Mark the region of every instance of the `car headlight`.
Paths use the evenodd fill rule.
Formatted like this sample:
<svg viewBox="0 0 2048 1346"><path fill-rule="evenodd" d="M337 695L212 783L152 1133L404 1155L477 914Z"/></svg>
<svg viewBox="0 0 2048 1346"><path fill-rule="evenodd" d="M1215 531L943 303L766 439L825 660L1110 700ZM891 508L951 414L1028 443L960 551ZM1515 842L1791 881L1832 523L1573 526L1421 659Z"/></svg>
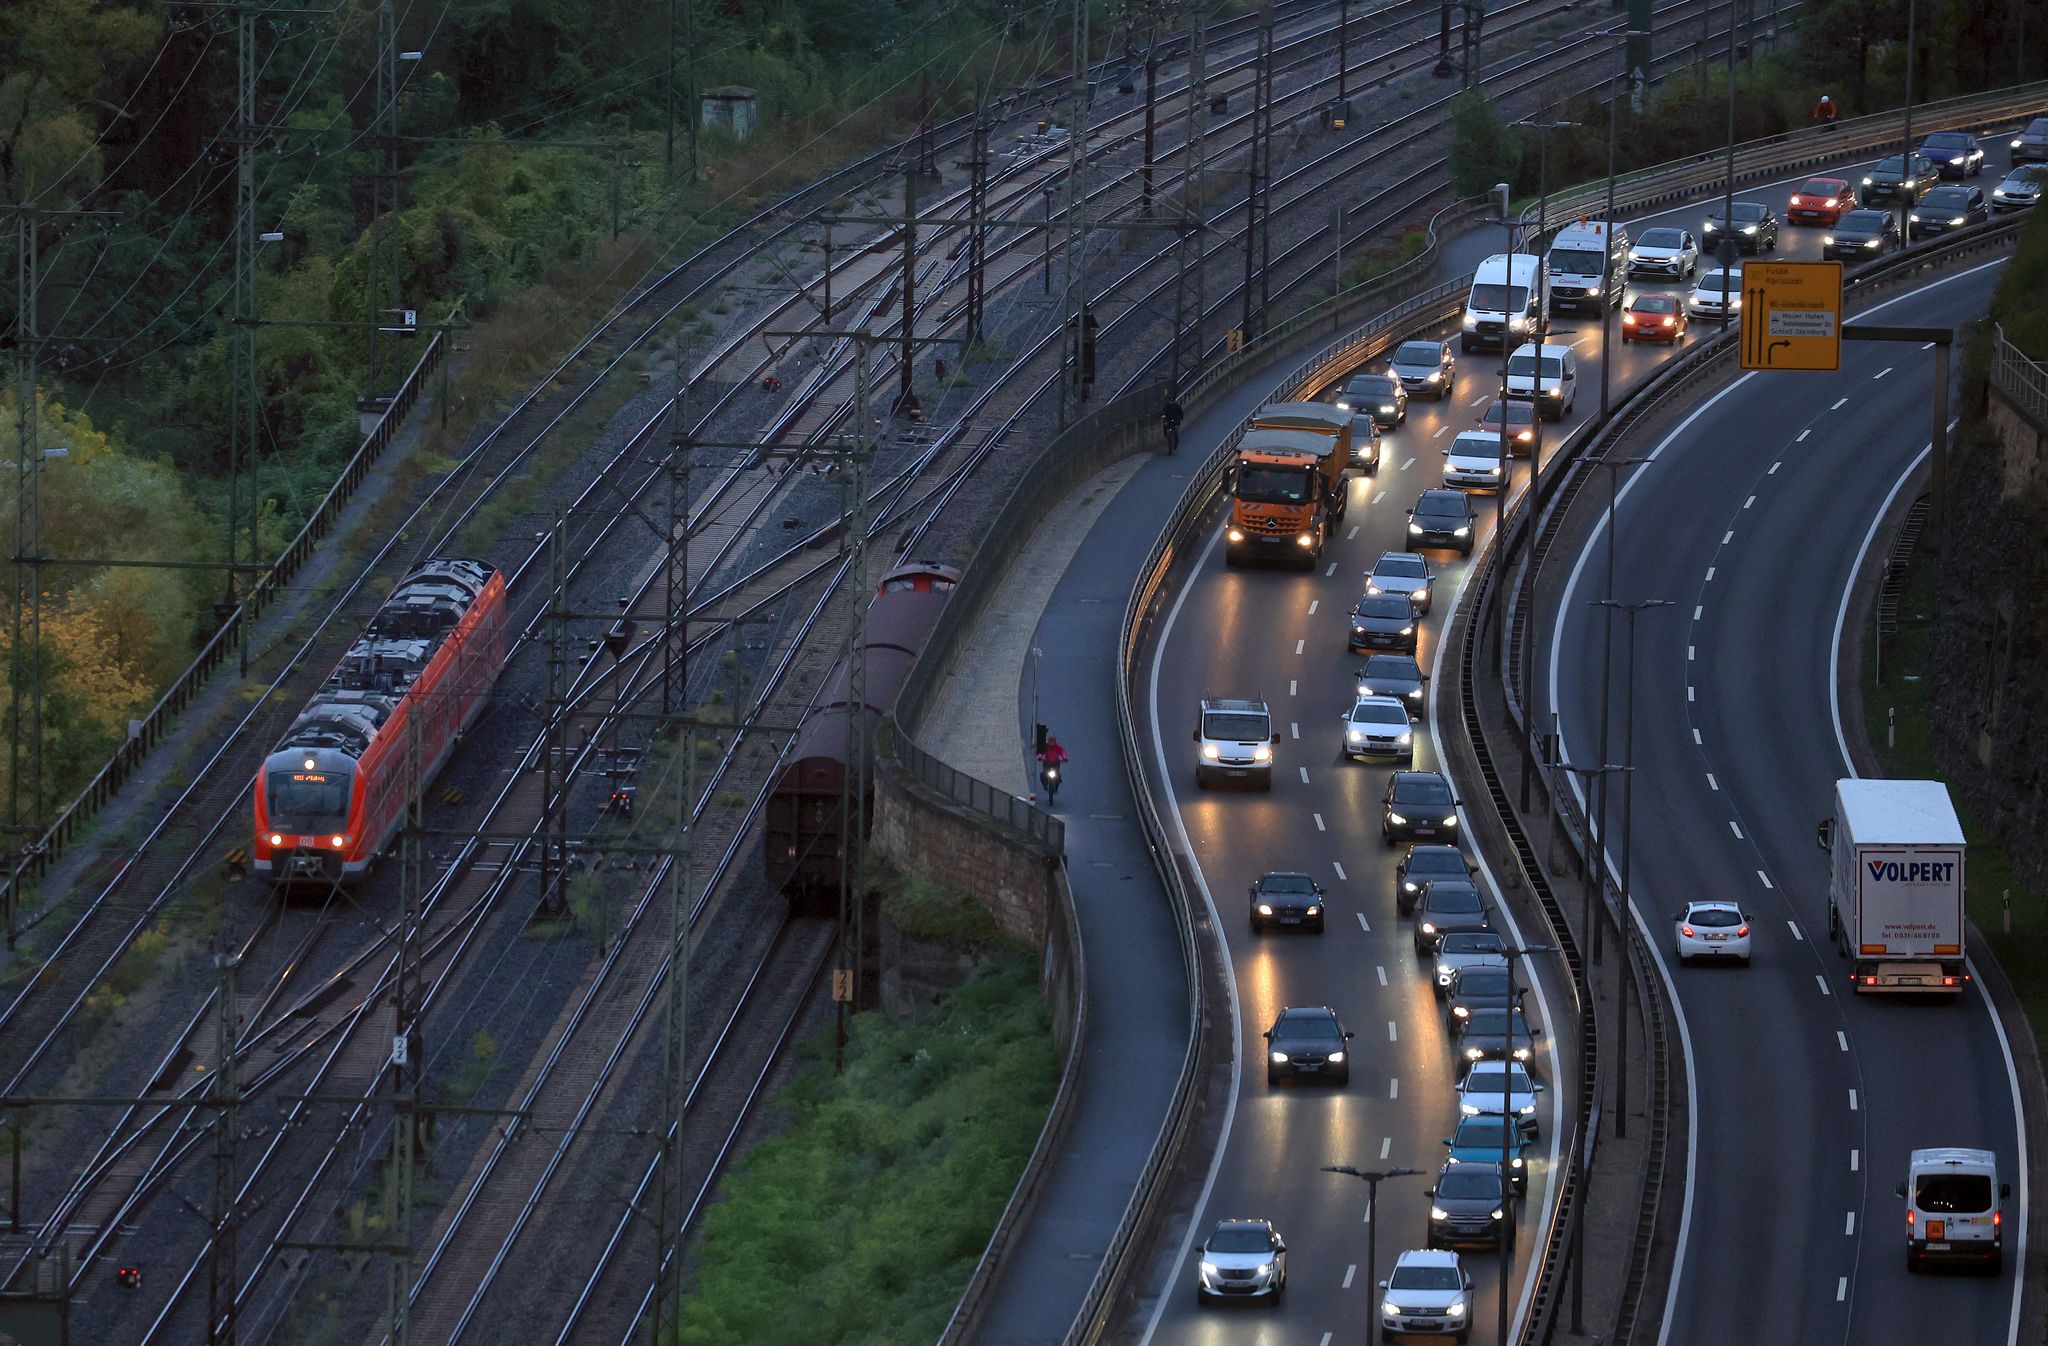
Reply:
<svg viewBox="0 0 2048 1346"><path fill-rule="evenodd" d="M1482 1051L1476 1047L1470 1047L1465 1050L1465 1055L1468 1060L1475 1061L1482 1059L1483 1055Z"/></svg>
<svg viewBox="0 0 2048 1346"><path fill-rule="evenodd" d="M1273 909L1270 904L1261 903L1257 907L1258 914L1265 916L1271 916L1273 913Z"/></svg>
<svg viewBox="0 0 2048 1346"><path fill-rule="evenodd" d="M1905 179L1902 184L1905 189L1910 191L1917 186L1916 180L1912 179Z"/></svg>
<svg viewBox="0 0 2048 1346"><path fill-rule="evenodd" d="M1449 1218L1449 1213L1439 1206L1432 1205L1430 1212L1431 1218L1437 1220L1445 1220Z"/></svg>
<svg viewBox="0 0 2048 1346"><path fill-rule="evenodd" d="M1920 222L1921 218L1917 212L1909 212L1909 222Z"/></svg>
<svg viewBox="0 0 2048 1346"><path fill-rule="evenodd" d="M1242 530L1233 527L1227 531L1227 535L1228 541L1232 543L1239 543L1244 541L1245 535Z"/></svg>
<svg viewBox="0 0 2048 1346"><path fill-rule="evenodd" d="M1255 762L1270 762L1272 755L1271 745L1261 744L1255 748L1253 756Z"/></svg>
<svg viewBox="0 0 2048 1346"><path fill-rule="evenodd" d="M1447 827L1453 827L1457 825L1457 816L1454 814L1446 816L1443 820L1443 825Z"/></svg>
<svg viewBox="0 0 2048 1346"><path fill-rule="evenodd" d="M1479 1116L1482 1109L1476 1104L1469 1101L1461 1101L1460 1107L1461 1115L1468 1116Z"/></svg>
<svg viewBox="0 0 2048 1346"><path fill-rule="evenodd" d="M1876 248L1880 246L1881 242L1881 237L1875 237L1866 240L1864 245L1868 248Z"/></svg>
<svg viewBox="0 0 2048 1346"><path fill-rule="evenodd" d="M1828 198L1824 204L1824 208L1838 208L1838 198Z"/></svg>
<svg viewBox="0 0 2048 1346"><path fill-rule="evenodd" d="M1546 396L1554 398L1561 398L1563 394L1563 390L1561 385L1545 388L1544 392Z"/></svg>
<svg viewBox="0 0 2048 1346"><path fill-rule="evenodd" d="M1873 185L1873 179L1869 176L1862 177L1862 185L1868 187Z"/></svg>
<svg viewBox="0 0 2048 1346"><path fill-rule="evenodd" d="M1462 526L1454 530L1454 536L1460 537L1464 537L1468 536L1470 532L1470 528L1466 526Z"/></svg>
<svg viewBox="0 0 2048 1346"><path fill-rule="evenodd" d="M1378 596L1383 592L1379 586L1374 582L1369 580L1366 589L1366 593L1370 596Z"/></svg>
<svg viewBox="0 0 2048 1346"><path fill-rule="evenodd" d="M1491 1218L1497 1220L1505 1218L1503 1209L1495 1209L1491 1214Z"/></svg>
<svg viewBox="0 0 2048 1346"><path fill-rule="evenodd" d="M1341 1051L1335 1051L1328 1054L1326 1059L1329 1063L1336 1064L1342 1064L1345 1059L1345 1053Z"/></svg>
<svg viewBox="0 0 2048 1346"><path fill-rule="evenodd" d="M1949 222L1951 226L1963 226L1966 222L1965 216L1955 216Z"/></svg>
<svg viewBox="0 0 2048 1346"><path fill-rule="evenodd" d="M1420 534L1423 530L1420 524L1411 521L1408 528L1409 534Z"/></svg>
<svg viewBox="0 0 2048 1346"><path fill-rule="evenodd" d="M1477 324L1477 319L1474 314L1468 313L1463 317L1462 326L1467 330L1471 330L1476 328Z"/></svg>
<svg viewBox="0 0 2048 1346"><path fill-rule="evenodd" d="M1454 1318L1463 1317L1466 1305L1461 1301L1454 1303L1447 1308L1447 1316Z"/></svg>
<svg viewBox="0 0 2048 1346"><path fill-rule="evenodd" d="M1382 1306L1383 1313L1392 1316L1402 1316L1407 1311L1392 1300L1385 1300Z"/></svg>
<svg viewBox="0 0 2048 1346"><path fill-rule="evenodd" d="M1391 823L1397 825L1405 825L1407 821L1406 817L1396 812L1390 811L1387 815L1387 820Z"/></svg>
<svg viewBox="0 0 2048 1346"><path fill-rule="evenodd" d="M1831 234L1823 234L1822 241L1824 246L1832 246L1834 242Z"/></svg>
<svg viewBox="0 0 2048 1346"><path fill-rule="evenodd" d="M1204 743L1201 749L1201 755L1207 760L1217 760L1220 756L1220 748L1214 743Z"/></svg>
<svg viewBox="0 0 2048 1346"><path fill-rule="evenodd" d="M1296 540L1297 545L1305 549L1314 547L1314 534L1305 532L1298 535Z"/></svg>
<svg viewBox="0 0 2048 1346"><path fill-rule="evenodd" d="M1360 729L1354 728L1349 730L1347 736L1352 741L1361 741L1365 736L1364 731Z"/></svg>
<svg viewBox="0 0 2048 1346"><path fill-rule="evenodd" d="M1360 625L1354 625L1352 629L1354 635L1362 636L1367 634L1367 628Z"/></svg>
<svg viewBox="0 0 2048 1346"><path fill-rule="evenodd" d="M1949 162L1951 166L1962 166L1965 162L1965 158L1960 156L1950 158Z"/></svg>
<svg viewBox="0 0 2048 1346"><path fill-rule="evenodd" d="M1513 1055L1516 1060L1525 1062L1529 1060L1531 1056L1530 1050L1526 1047L1515 1048Z"/></svg>
<svg viewBox="0 0 2048 1346"><path fill-rule="evenodd" d="M1729 296L1729 305L1731 310L1740 308L1742 303L1741 295L1731 292Z"/></svg>
<svg viewBox="0 0 2048 1346"><path fill-rule="evenodd" d="M1312 905L1305 909L1305 914L1312 917L1320 915L1320 907Z"/></svg>
<svg viewBox="0 0 2048 1346"><path fill-rule="evenodd" d="M1335 405L1340 409L1347 412L1353 410L1352 404L1347 400L1340 398Z"/></svg>
<svg viewBox="0 0 2048 1346"><path fill-rule="evenodd" d="M1407 744L1412 742L1412 732L1402 732L1395 741L1399 744Z"/></svg>
<svg viewBox="0 0 2048 1346"><path fill-rule="evenodd" d="M1269 1260L1269 1262L1261 1264L1255 1269L1255 1274L1263 1276L1270 1276L1276 1269L1276 1263Z"/></svg>
<svg viewBox="0 0 2048 1346"><path fill-rule="evenodd" d="M1436 933L1436 928L1433 923L1425 921L1420 924L1420 932L1426 935L1431 935ZM1401 821L1397 816L1396 821Z"/></svg>
<svg viewBox="0 0 2048 1346"><path fill-rule="evenodd" d="M1752 225L1743 227L1742 232L1746 235L1755 235L1757 232L1757 226Z"/></svg>
<svg viewBox="0 0 2048 1346"><path fill-rule="evenodd" d="M1284 1064L1288 1063L1290 1059L1287 1053L1283 1051L1275 1050L1270 1053L1270 1059L1273 1064Z"/></svg>
<svg viewBox="0 0 2048 1346"><path fill-rule="evenodd" d="M1518 1155L1511 1160L1511 1167L1519 1169L1524 1166L1523 1158Z"/></svg>
<svg viewBox="0 0 2048 1346"><path fill-rule="evenodd" d="M1396 409L1396 405L1391 403L1381 405L1379 409L1381 414L1391 415L1395 413Z"/></svg>
<svg viewBox="0 0 2048 1346"><path fill-rule="evenodd" d="M1432 371L1426 377L1426 381L1433 384L1441 381L1441 371Z"/></svg>
<svg viewBox="0 0 2048 1346"><path fill-rule="evenodd" d="M1536 1106L1532 1103L1523 1106L1518 1110L1520 1114L1525 1116L1532 1115L1536 1112Z"/></svg>
<svg viewBox="0 0 2048 1346"><path fill-rule="evenodd" d="M2011 148L2016 149L2021 148L2021 142L2018 138L2011 142Z"/></svg>

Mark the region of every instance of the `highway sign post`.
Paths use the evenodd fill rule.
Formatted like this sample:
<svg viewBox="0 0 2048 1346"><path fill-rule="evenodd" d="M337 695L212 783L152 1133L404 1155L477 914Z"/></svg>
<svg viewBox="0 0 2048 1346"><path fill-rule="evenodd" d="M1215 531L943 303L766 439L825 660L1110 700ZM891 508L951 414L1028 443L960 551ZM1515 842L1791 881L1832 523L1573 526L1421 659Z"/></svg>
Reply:
<svg viewBox="0 0 2048 1346"><path fill-rule="evenodd" d="M1757 262L1741 268L1742 299L1740 361L1742 370L1838 371L1842 323L1842 264L1838 262Z"/></svg>

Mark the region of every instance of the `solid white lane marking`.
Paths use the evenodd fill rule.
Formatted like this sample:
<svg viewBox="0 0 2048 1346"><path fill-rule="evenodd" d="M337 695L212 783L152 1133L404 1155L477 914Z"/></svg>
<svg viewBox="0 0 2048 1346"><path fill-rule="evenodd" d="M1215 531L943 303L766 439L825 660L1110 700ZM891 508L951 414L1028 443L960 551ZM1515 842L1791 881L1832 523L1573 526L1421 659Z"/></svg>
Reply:
<svg viewBox="0 0 2048 1346"><path fill-rule="evenodd" d="M1728 824L1735 837L1739 840L1743 839L1743 835L1737 823L1733 820L1729 820Z"/></svg>
<svg viewBox="0 0 2048 1346"><path fill-rule="evenodd" d="M1815 974L1815 979L1821 993L1825 996L1831 995L1831 991L1825 978L1820 974Z"/></svg>
<svg viewBox="0 0 2048 1346"><path fill-rule="evenodd" d="M1756 872L1765 889L1770 889L1774 887L1767 873L1761 869Z"/></svg>
<svg viewBox="0 0 2048 1346"><path fill-rule="evenodd" d="M1354 525L1348 532L1346 536L1346 540L1351 540L1356 538L1360 530L1361 525Z"/></svg>
<svg viewBox="0 0 2048 1346"><path fill-rule="evenodd" d="M1853 1173L1860 1170L1860 1151L1856 1149L1852 1149L1850 1153L1850 1169Z"/></svg>
<svg viewBox="0 0 2048 1346"><path fill-rule="evenodd" d="M1745 502L1743 507L1745 510L1753 507L1757 497L1752 493Z"/></svg>
<svg viewBox="0 0 2048 1346"><path fill-rule="evenodd" d="M1319 599L1315 599L1311 601L1308 610L1308 615L1314 616L1319 607Z"/></svg>
<svg viewBox="0 0 2048 1346"><path fill-rule="evenodd" d="M1309 784L1309 774L1307 768L1304 766L1297 769L1300 773L1301 780L1304 785Z"/></svg>
<svg viewBox="0 0 2048 1346"><path fill-rule="evenodd" d="M1710 789L1718 791L1719 787L1716 779L1714 773L1708 772L1706 776Z"/></svg>
<svg viewBox="0 0 2048 1346"><path fill-rule="evenodd" d="M1837 1302L1845 1301L1848 1287L1848 1279L1845 1275L1838 1279L1837 1293L1836 1298Z"/></svg>
<svg viewBox="0 0 2048 1346"><path fill-rule="evenodd" d="M1382 987L1388 986L1389 982L1385 967L1377 965L1376 970L1379 982Z"/></svg>
<svg viewBox="0 0 2048 1346"><path fill-rule="evenodd" d="M1432 438L1440 438L1452 428L1448 424L1439 428L1439 429Z"/></svg>
<svg viewBox="0 0 2048 1346"><path fill-rule="evenodd" d="M1300 732L1298 723L1290 722L1290 729L1292 738L1296 739L1300 739Z"/></svg>
<svg viewBox="0 0 2048 1346"><path fill-rule="evenodd" d="M1326 825L1320 813L1315 813L1313 816L1318 831L1327 831Z"/></svg>
<svg viewBox="0 0 2048 1346"><path fill-rule="evenodd" d="M1376 505L1384 498L1386 491L1381 488L1372 498L1371 503Z"/></svg>
<svg viewBox="0 0 2048 1346"><path fill-rule="evenodd" d="M1852 1088L1848 1090L1849 1096L1849 1107L1852 1112L1858 1110L1858 1105L1857 1090Z"/></svg>
<svg viewBox="0 0 2048 1346"><path fill-rule="evenodd" d="M1387 1025L1390 1042L1398 1041L1397 1025L1396 1021L1389 1020Z"/></svg>
<svg viewBox="0 0 2048 1346"><path fill-rule="evenodd" d="M1805 442L1811 433L1810 428L1800 432L1795 442Z"/></svg>
<svg viewBox="0 0 2048 1346"><path fill-rule="evenodd" d="M1873 375L1873 381L1881 379L1893 372L1893 367L1887 367Z"/></svg>
<svg viewBox="0 0 2048 1346"><path fill-rule="evenodd" d="M1391 1136L1383 1138L1382 1148L1379 1157L1383 1160L1387 1159L1390 1155L1391 1143Z"/></svg>
<svg viewBox="0 0 2048 1346"><path fill-rule="evenodd" d="M1845 397L1836 401L1830 409L1831 411L1838 410L1845 406L1848 399Z"/></svg>
<svg viewBox="0 0 2048 1346"><path fill-rule="evenodd" d="M1304 653L1305 645L1305 639L1297 639L1296 654L1300 655Z"/></svg>
<svg viewBox="0 0 2048 1346"><path fill-rule="evenodd" d="M1352 1287L1357 1270L1356 1264L1349 1264L1343 1277L1342 1288L1348 1290Z"/></svg>
<svg viewBox="0 0 2048 1346"><path fill-rule="evenodd" d="M1390 1080L1390 1099L1398 1099L1398 1078L1393 1076Z"/></svg>
<svg viewBox="0 0 2048 1346"><path fill-rule="evenodd" d="M1710 565L1706 572L1705 582L1711 583L1716 573L1716 567Z"/></svg>
<svg viewBox="0 0 2048 1346"><path fill-rule="evenodd" d="M1363 932L1370 933L1371 928L1366 918L1363 913L1357 913L1356 918Z"/></svg>
<svg viewBox="0 0 2048 1346"><path fill-rule="evenodd" d="M1348 876L1341 863L1333 860L1333 866L1340 881L1348 880Z"/></svg>
<svg viewBox="0 0 2048 1346"><path fill-rule="evenodd" d="M1414 456L1409 456L1400 466L1400 470L1404 471L1413 466L1416 460Z"/></svg>
<svg viewBox="0 0 2048 1346"><path fill-rule="evenodd" d="M1855 1212L1852 1210L1847 1212L1845 1226L1845 1236L1853 1236L1855 1231Z"/></svg>
<svg viewBox="0 0 2048 1346"><path fill-rule="evenodd" d="M1841 1051L1845 1053L1849 1051L1849 1046L1847 1041L1845 1032L1841 1030L1837 1030L1838 1045Z"/></svg>
<svg viewBox="0 0 2048 1346"><path fill-rule="evenodd" d="M1734 535L1732 529L1726 532L1722 541L1724 547L1730 544Z"/></svg>

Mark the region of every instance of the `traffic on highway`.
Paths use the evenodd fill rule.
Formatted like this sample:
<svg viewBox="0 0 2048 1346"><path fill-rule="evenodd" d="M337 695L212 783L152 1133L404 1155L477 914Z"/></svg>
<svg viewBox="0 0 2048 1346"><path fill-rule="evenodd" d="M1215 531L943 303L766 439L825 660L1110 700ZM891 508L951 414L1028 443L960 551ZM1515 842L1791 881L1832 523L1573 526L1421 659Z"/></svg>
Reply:
<svg viewBox="0 0 2048 1346"><path fill-rule="evenodd" d="M1326 1343L1365 1331L1496 1341L1513 1334L1559 1174L1569 992L1541 926L1504 897L1436 740L1444 633L1504 503L1577 427L1685 344L1740 318L1742 260L1864 260L2011 209L2031 171L2007 172L2009 132L1985 138L1927 136L1924 154L1805 172L1639 219L1569 225L1537 256L1496 226L1459 243L1474 286L1458 328L1418 334L1323 390L1324 411L1293 403L1263 408L1231 474L1231 507L1158 630L1143 691L1162 811L1179 830L1230 958L1241 1069L1221 1147L1169 1286L1160 1286L1147 1341ZM1798 629L1814 657L1788 663L1780 639L1753 640L1780 604L1768 589L1832 542L1839 599L1863 532L1924 436L1927 363L1912 352L1869 349L1888 411L1861 413L1799 505L1775 517L1784 549L1749 558L1758 583L1713 641L1643 620L1638 912L1686 1019L1695 1152L1675 1296L1694 1307L1664 1323L1667 1341L1855 1339L1851 1327L1898 1311L1907 1148L1956 1143L2016 1156L2015 1113L1983 1002L1883 1026L1863 1056L1861 1005L1852 1021L1814 944L1827 945L1825 861L1811 841L1843 763L1828 716L1833 610ZM1655 593L1689 609L1699 598L1692 535L1725 530L1705 503L1734 495L1730 536L1778 466L1736 469L1803 421L1816 385L1773 373L1703 432L1673 431L1684 473L1648 467L1664 512L1630 514L1618 568L1620 597L1684 568L1691 580ZM1597 762L1599 593L1575 571L1543 666L1571 761ZM1704 718L1746 725L1744 749L1711 772L1682 769L1706 794L1680 803L1652 782L1667 740ZM1919 1104L1883 1063L1967 1036L1956 1099L1907 1145ZM1959 1323L1958 1340L2004 1340L2017 1299L2006 1282L1936 1291L1911 1318ZM1744 822L1724 824L1719 793L1797 740L1833 755L1817 781L1772 781ZM1822 531L1827 496L1880 443L1884 467ZM1844 1129L1868 1126L1880 1090L1890 1117L1882 1150L1834 1152ZM1980 277L1910 321L1961 322L1989 289ZM1808 848L1760 869L1741 859L1765 827ZM1831 1060L1788 1050L1793 1025L1809 1025ZM1770 1192L1783 1211L1740 1213L1744 1193ZM1761 1153L1772 1158L1737 1184L1717 1176ZM1736 265L1717 266L1723 235L1736 239ZM1849 1108L1823 1107L1818 1080Z"/></svg>

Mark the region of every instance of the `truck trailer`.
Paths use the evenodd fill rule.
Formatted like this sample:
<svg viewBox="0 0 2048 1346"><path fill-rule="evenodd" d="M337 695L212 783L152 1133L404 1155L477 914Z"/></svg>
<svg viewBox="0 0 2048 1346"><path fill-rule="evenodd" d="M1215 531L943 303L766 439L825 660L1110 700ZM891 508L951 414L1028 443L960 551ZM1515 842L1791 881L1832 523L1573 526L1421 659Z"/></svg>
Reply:
<svg viewBox="0 0 2048 1346"><path fill-rule="evenodd" d="M1831 853L1828 923L1830 937L1850 964L1853 987L1860 993L1889 992L1956 995L1967 983L1965 924L1965 838L1945 785L1936 781L1842 779L1835 784L1833 816L1819 826L1820 845Z"/></svg>

